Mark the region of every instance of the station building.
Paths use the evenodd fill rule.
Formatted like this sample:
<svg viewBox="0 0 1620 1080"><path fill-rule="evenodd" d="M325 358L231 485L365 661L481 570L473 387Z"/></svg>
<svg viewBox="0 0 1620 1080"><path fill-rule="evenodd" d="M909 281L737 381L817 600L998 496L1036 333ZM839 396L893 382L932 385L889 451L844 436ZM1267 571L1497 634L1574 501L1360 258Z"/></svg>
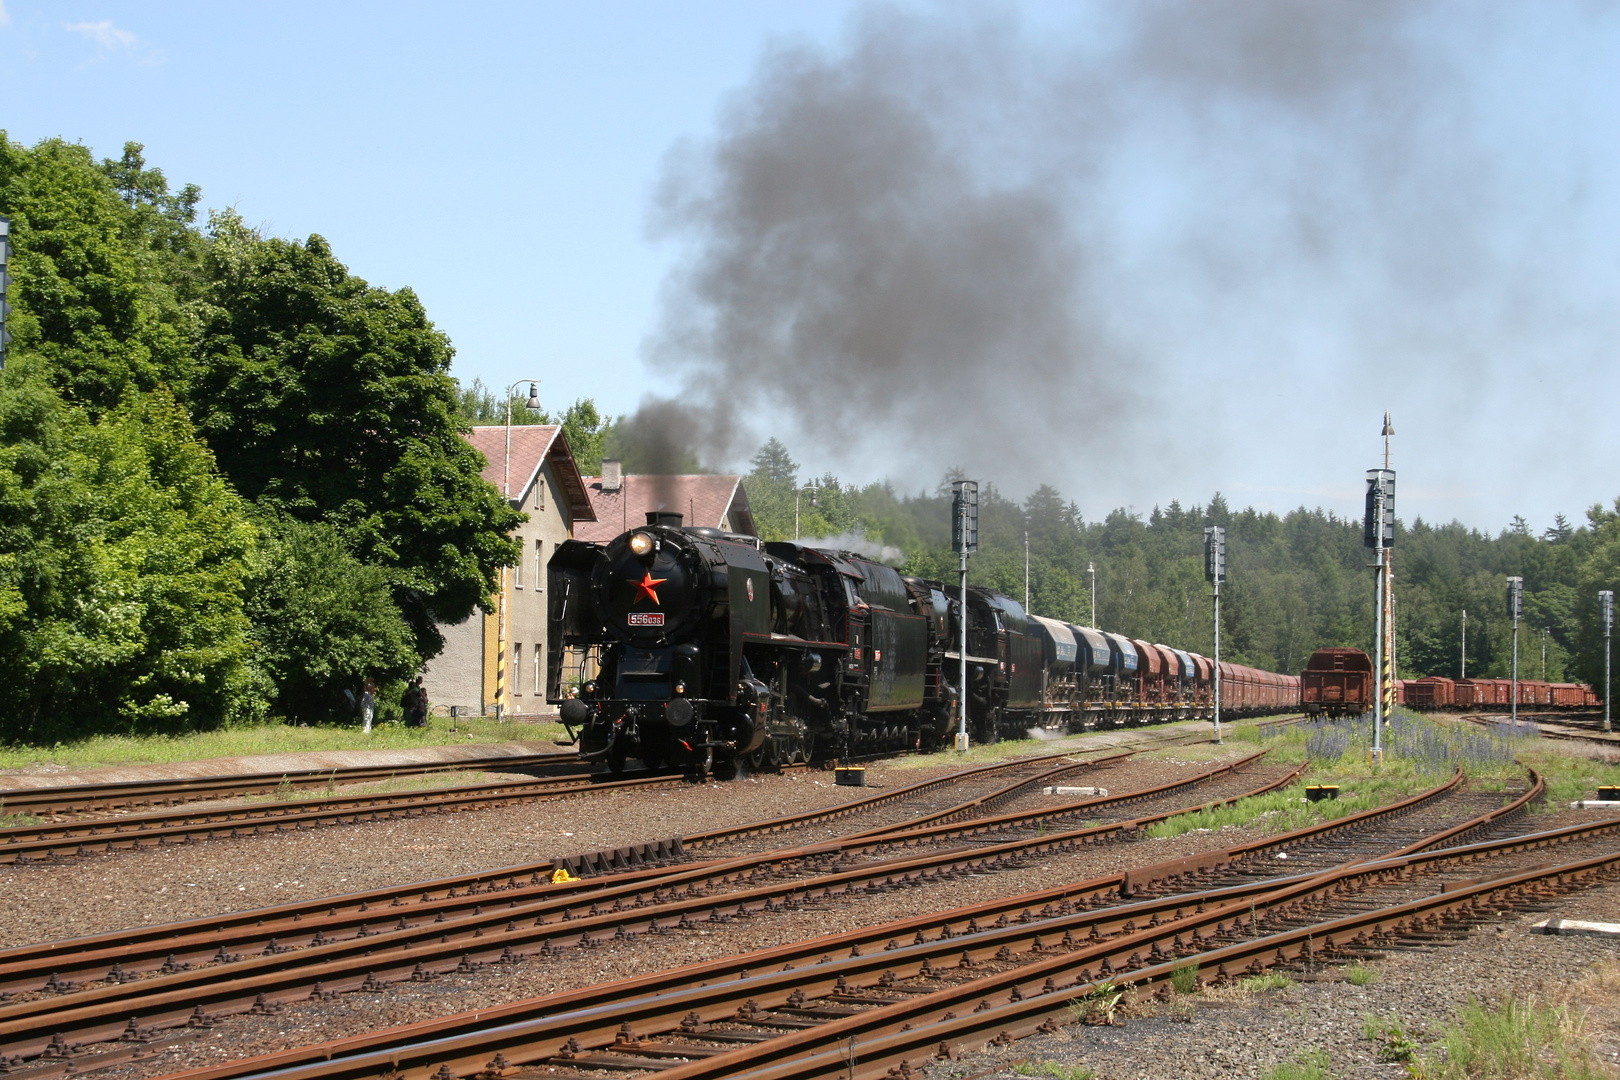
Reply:
<svg viewBox="0 0 1620 1080"><path fill-rule="evenodd" d="M505 425L475 426L466 438L487 460L482 476L499 490L508 490L512 505L530 518L514 532L523 553L518 565L506 570L504 594L508 624L505 656L500 649L499 611L477 612L461 623L438 626L446 645L424 670L424 686L436 711L454 708L459 714L534 718L554 716L556 707L546 705L548 622L546 564L556 545L570 538L603 543L646 521L649 511L681 512L684 523L753 535L755 526L740 475L623 475L616 460L603 461L603 476L581 476L564 435L556 425L512 426L510 458Z"/></svg>
<svg viewBox="0 0 1620 1080"><path fill-rule="evenodd" d="M564 435L556 425L476 426L465 438L485 456L484 479L507 493L513 506L529 516L514 534L523 552L516 566L505 571L508 655L502 657L499 645L499 611L476 611L460 624L439 625L446 644L423 672L424 686L435 709L454 708L464 715L494 715L526 717L545 715L546 645L548 627L545 565L556 545L572 537L580 526L594 522L597 514ZM511 430L510 458L507 453L507 430Z"/></svg>

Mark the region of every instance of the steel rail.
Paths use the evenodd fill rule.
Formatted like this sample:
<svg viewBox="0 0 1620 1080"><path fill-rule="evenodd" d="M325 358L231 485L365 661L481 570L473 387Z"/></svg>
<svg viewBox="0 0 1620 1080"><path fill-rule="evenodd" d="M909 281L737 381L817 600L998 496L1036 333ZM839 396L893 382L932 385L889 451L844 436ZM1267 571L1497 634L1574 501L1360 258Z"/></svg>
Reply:
<svg viewBox="0 0 1620 1080"><path fill-rule="evenodd" d="M1049 906L1038 916L1026 910L1014 920L1007 915L1021 902L1035 903L1121 885L1121 874L1093 881L819 939L762 953L727 958L604 987L600 986L403 1028L185 1073L186 1080L216 1080L244 1076L315 1077L352 1080L381 1073L425 1076L436 1064L442 1077L481 1071L493 1053L511 1054L511 1065L545 1059L555 1046L587 1068L593 1063L566 1048L582 1041L618 1041L623 1051L634 1056L635 1030L676 1027L685 1011L696 1008L718 1022L728 1011L780 996L788 1002L809 992L860 993L847 989L857 978L875 979L878 987L893 983L902 963L927 971L930 958L956 967L960 950L973 965L1003 959L1014 945L1034 955L1055 947L1068 951L1106 926L1109 937L1137 930L1134 919L1155 927L1182 919L1196 899L1183 896L1091 911L1066 903L1062 918L1054 918ZM1247 900L1277 892L1280 884L1320 886L1318 874L1289 879L1261 881L1204 894L1207 899L1223 898L1223 917L1249 912ZM852 947L849 958L792 970L834 942ZM771 969L786 959L789 968L752 977L740 967ZM977 917L988 917L999 906L1001 917L994 926L978 927ZM1428 858L1455 860L1468 857L1450 849ZM915 930L916 945L901 948L897 939ZM884 949L866 949L892 933L897 937ZM1425 795L1434 798L1451 788L1448 783ZM976 982L961 992L977 997ZM938 932L933 942L925 942L925 931Z"/></svg>
<svg viewBox="0 0 1620 1080"><path fill-rule="evenodd" d="M233 837L294 828L311 828L558 798L589 791L598 792L685 784L684 777L673 775L598 782L583 774L571 777L479 784L421 791L258 803L214 809L193 809L0 829L0 863L52 858L109 854L121 849Z"/></svg>
<svg viewBox="0 0 1620 1080"><path fill-rule="evenodd" d="M706 893L717 883L741 879L745 868L751 880L762 862L798 862L812 856L844 853L836 843L729 860L705 867L680 868L663 876L649 903L647 882L604 888L588 914L574 914L577 897L531 903L476 916L313 946L291 953L256 957L229 964L83 991L64 998L42 998L0 1006L0 1052L27 1057L45 1050L54 1034L67 1033L83 1043L121 1036L123 1020L133 1013L141 1017L140 1026L154 1029L186 1023L194 1017L268 1007L277 999L373 988L388 981L425 978L443 970L470 970L488 963L477 955L517 959L516 947L539 943L541 956L550 956L570 938L587 947L605 939L607 929L628 937L627 925L646 926L651 933L667 932L707 909L714 922L728 918ZM725 896L724 905L745 916L876 888L900 874L910 883L1006 868L1011 860L1073 848L1119 835L1187 810L1180 808L1133 821L1008 842L993 847L881 861L843 871L747 889ZM475 942L489 922L506 923L497 940ZM1256 790L1268 790L1290 781L1303 767ZM610 894L614 907L600 910ZM876 847L880 837L861 844ZM1230 770L1221 765L1211 775Z"/></svg>
<svg viewBox="0 0 1620 1080"><path fill-rule="evenodd" d="M611 875L558 882L552 880L561 863L555 860L191 920L21 946L0 951L0 995L94 979L117 964L120 978L157 968L168 970L242 952L285 951L316 935L371 934L374 922L396 918L404 908L412 917L469 915L482 904L539 896L557 898L663 877L668 857L679 857L693 840L709 844L841 816L842 806L714 830L661 845L641 845L591 857L592 861L618 863ZM856 801L862 807L902 799L957 781L1052 760L1064 760L1068 755L1052 755L969 769ZM1068 768L1096 767L1129 757L1129 752L1072 765ZM684 863L685 869L711 865L713 860ZM654 867L636 866L643 860L655 863Z"/></svg>
<svg viewBox="0 0 1620 1080"><path fill-rule="evenodd" d="M849 1075L857 1078L913 1075L912 1062L957 1057L983 1043L997 1047L1077 1021L1072 1010L1088 996L1122 985L1111 979L1093 979L1083 970L1078 980L1064 985L1029 985L1046 970L1067 972L1077 961L1064 956L968 984L968 993L952 989L871 1011L876 1015L856 1016L661 1071L670 1080L747 1076L752 1080L792 1080L830 1075ZM1270 968L1344 957L1349 949L1410 937L1427 944L1437 932L1477 923L1504 906L1539 903L1552 894L1620 876L1620 848L1607 853L1559 865L1535 867L1390 906L1297 927L1174 959L1168 958L1132 970L1123 986L1136 999L1155 987L1165 994L1177 971L1196 957L1199 973L1214 964L1217 981ZM948 1007L980 996L981 1006L963 1016ZM856 1061L850 1061L844 1047L854 1038ZM634 1053L634 1040L625 1040L628 1051Z"/></svg>
<svg viewBox="0 0 1620 1080"><path fill-rule="evenodd" d="M478 769L513 771L540 767L561 766L578 769L578 755L562 751L520 755L485 755L451 762L409 763L389 766L375 765L338 766L322 769L296 769L273 772L143 780L113 781L31 787L0 787L0 805L9 813L25 812L37 814L76 813L122 807L208 800L274 792L286 788L298 789Z"/></svg>

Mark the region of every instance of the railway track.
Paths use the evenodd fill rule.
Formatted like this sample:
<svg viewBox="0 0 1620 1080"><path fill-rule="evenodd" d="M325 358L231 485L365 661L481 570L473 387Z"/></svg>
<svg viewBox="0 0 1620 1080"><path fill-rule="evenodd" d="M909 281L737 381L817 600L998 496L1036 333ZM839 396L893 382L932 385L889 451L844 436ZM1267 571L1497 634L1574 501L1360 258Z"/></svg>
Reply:
<svg viewBox="0 0 1620 1080"><path fill-rule="evenodd" d="M949 785L954 778L991 778L1044 765L1029 778L1002 785L1003 795L1080 770L1102 767L1131 756L1125 752L1086 762L1072 762L1064 754L982 767L873 795L845 805L690 835L666 842L479 873L172 924L136 928L90 937L20 946L0 952L0 1001L54 984L59 993L68 986L101 981L117 964L117 978L127 980L154 971L170 971L203 965L222 956L275 955L344 938L366 941L408 912L411 919L451 922L479 914L494 896L510 911L516 902L544 898L554 901L583 897L608 887L659 880L689 851L755 835L774 835L815 822L835 820L856 807L907 799ZM686 870L713 865L712 861L680 864ZM560 869L574 880L553 880ZM980 798L959 807L994 800Z"/></svg>
<svg viewBox="0 0 1620 1080"><path fill-rule="evenodd" d="M1439 866L1470 872L1482 860L1589 840L1612 848L1620 819L1537 836L1445 847L1521 814L1542 790L1537 782L1512 801L1437 830L1393 856L1320 871L1178 893L1249 858L1314 842L1333 832L1350 837L1380 821L1403 820L1451 797L1456 779L1400 803L1262 840L1197 868L1179 860L1103 878L577 991L181 1074L188 1080L227 1080L274 1075L283 1080L358 1080L381 1075L416 1080L502 1075L531 1065L557 1070L655 1071L672 1077L881 1075L905 1061L920 1064L942 1048L952 1055L985 1038L1002 1041L1071 1021L1070 1001L1113 979L1144 993L1167 982L1177 958L1210 956L1219 964L1273 962L1266 922L1293 917L1313 897L1364 896L1377 883L1400 881ZM1339 946L1296 927L1287 932L1315 956ZM1144 899L1144 885L1162 894Z"/></svg>
<svg viewBox="0 0 1620 1080"><path fill-rule="evenodd" d="M248 836L291 829L307 829L485 808L563 797L586 791L634 790L686 783L681 775L662 775L619 780L600 780L585 772L567 776L521 781L506 781L428 790L253 803L214 808L195 808L0 828L0 863L101 855L177 843Z"/></svg>
<svg viewBox="0 0 1620 1080"><path fill-rule="evenodd" d="M532 769L556 769L578 772L578 756L571 752L545 752L525 755L486 755L453 762L386 766L371 765L218 776L33 787L0 788L0 807L5 813L44 815L75 814L147 806L171 806L193 802L230 799L295 790L304 791L365 782L417 777L468 770L522 771Z"/></svg>
<svg viewBox="0 0 1620 1080"><path fill-rule="evenodd" d="M1133 834L1143 825L1189 808L1179 807L1143 818L981 846L963 843L939 848L939 837L981 829L975 821L927 825L935 851L851 861L899 843L916 849L922 837L897 833L704 863L640 871L557 886L535 881L456 896L421 896L369 913L346 912L280 923L292 933L268 941L257 957L231 952L221 933L195 932L183 939L153 937L139 946L145 963L170 945L193 956L213 948L212 965L187 969L178 952L166 958L160 975L134 981L118 956L133 956L134 948L94 939L67 948L33 947L0 955L10 985L36 988L21 999L0 1006L0 1054L18 1060L51 1053L51 1045L123 1039L133 1014L136 1030L156 1031L210 1022L223 1014L275 1008L280 1002L433 977L447 971L468 971L529 956L545 959L567 949L589 949L611 939L676 932L702 920L721 922L847 897L1011 868L1032 857ZM1229 763L1155 789L1084 801L1087 814L1161 797L1236 771ZM102 985L69 994L72 970L93 974ZM270 926L237 926L230 940L259 942ZM1018 782L1026 785L1087 765L1072 762ZM326 941L326 930L342 924L350 935ZM1257 789L1268 790L1298 775L1298 769ZM1074 813L1078 804L1061 804L1053 813Z"/></svg>
<svg viewBox="0 0 1620 1080"><path fill-rule="evenodd" d="M418 791L295 799L214 807L197 807L106 817L51 821L0 828L0 864L96 855L212 839L228 839L298 828L316 828L489 807L568 796L584 791L611 791L683 784L687 779L678 773L614 779L604 775L575 771L568 774L521 781L505 781ZM144 785L150 794L185 802L185 791L198 800L280 789L281 779L234 777L208 792L187 780ZM30 814L55 806L64 814L74 807L93 806L113 785L86 786L82 798L75 788L35 789ZM511 769L528 760L530 767L560 767L565 761L578 764L571 754L544 754L526 758L497 758ZM1146 739L1145 744L1164 746L1198 739L1197 732ZM298 774L301 783L327 784L332 772ZM346 780L378 778L375 766L350 771ZM1 804L9 810L24 809L8 795ZM465 762L429 771L468 767L473 762ZM1084 752L1022 760L1045 760ZM694 837L694 847L706 840Z"/></svg>

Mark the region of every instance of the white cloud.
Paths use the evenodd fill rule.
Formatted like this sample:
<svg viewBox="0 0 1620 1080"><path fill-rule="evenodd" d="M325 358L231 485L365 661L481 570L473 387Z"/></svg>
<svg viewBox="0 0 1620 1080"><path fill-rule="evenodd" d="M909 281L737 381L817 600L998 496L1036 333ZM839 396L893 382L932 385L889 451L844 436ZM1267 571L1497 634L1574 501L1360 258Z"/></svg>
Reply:
<svg viewBox="0 0 1620 1080"><path fill-rule="evenodd" d="M10 18L9 13L6 8L4 0L0 0L0 29L9 26L10 22Z"/></svg>
<svg viewBox="0 0 1620 1080"><path fill-rule="evenodd" d="M111 51L121 48L132 48L139 44L139 39L134 33L118 28L109 19L95 22L84 22L64 25L64 29L82 35L98 44L103 50Z"/></svg>

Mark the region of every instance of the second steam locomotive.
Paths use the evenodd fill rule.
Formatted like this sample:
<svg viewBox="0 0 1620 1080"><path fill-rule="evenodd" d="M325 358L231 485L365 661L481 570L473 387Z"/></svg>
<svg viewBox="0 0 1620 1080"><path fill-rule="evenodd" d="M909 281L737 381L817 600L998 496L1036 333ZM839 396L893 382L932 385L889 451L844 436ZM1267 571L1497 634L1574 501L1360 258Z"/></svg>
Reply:
<svg viewBox="0 0 1620 1080"><path fill-rule="evenodd" d="M619 772L631 757L652 768L674 766L726 778L744 761L760 768L837 755L906 749L934 750L949 742L962 694L959 643L964 607L958 586L901 575L896 569L849 552L684 526L680 514L661 512L604 545L568 540L550 559L549 699L579 736L581 755ZM1211 717L1214 664L1199 655L1033 615L998 591L967 587L967 719L974 740L987 743L1026 731ZM1298 702L1298 678L1222 664L1223 716L1275 712Z"/></svg>

